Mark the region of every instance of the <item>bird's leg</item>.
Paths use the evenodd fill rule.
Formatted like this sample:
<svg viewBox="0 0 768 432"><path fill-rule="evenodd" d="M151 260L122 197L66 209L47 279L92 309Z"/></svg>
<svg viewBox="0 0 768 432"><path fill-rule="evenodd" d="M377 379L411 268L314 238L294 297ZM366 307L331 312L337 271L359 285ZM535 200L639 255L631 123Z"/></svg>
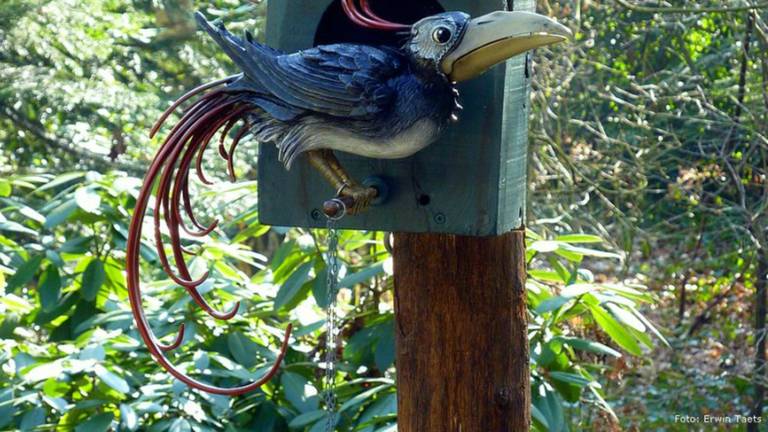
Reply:
<svg viewBox="0 0 768 432"><path fill-rule="evenodd" d="M378 192L373 188L363 186L352 179L341 165L331 150L315 150L307 152L310 163L332 186L335 190L340 191L340 196L351 198L353 204L347 209L349 214L353 215L358 214L364 211L369 207L371 202L376 196Z"/></svg>
<svg viewBox="0 0 768 432"><path fill-rule="evenodd" d="M348 185L355 183L349 176L338 160L335 156L332 150L326 149L322 150L324 159L326 160L329 166L333 171L335 173Z"/></svg>

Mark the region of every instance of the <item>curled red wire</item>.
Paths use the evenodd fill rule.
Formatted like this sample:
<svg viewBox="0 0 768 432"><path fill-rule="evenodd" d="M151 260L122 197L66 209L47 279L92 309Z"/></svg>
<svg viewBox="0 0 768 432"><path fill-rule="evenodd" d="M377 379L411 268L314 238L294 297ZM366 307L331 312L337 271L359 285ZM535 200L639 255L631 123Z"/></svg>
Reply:
<svg viewBox="0 0 768 432"><path fill-rule="evenodd" d="M126 256L127 283L132 311L140 334L150 352L167 371L181 381L194 388L211 393L225 395L240 395L256 389L271 379L277 372L286 353L292 329L291 324L287 327L278 356L269 371L258 380L238 387L224 388L210 385L195 379L180 370L165 357L164 352L178 348L183 342L185 327L182 323L173 342L169 344L161 343L152 330L143 310L139 275L142 229L153 189L157 185L153 214L155 247L163 269L174 282L184 287L196 304L214 318L228 320L235 316L239 307L239 302L228 312L217 312L203 297L197 288L207 280L208 273L194 280L184 257L190 252L181 245L181 229L190 236L205 237L216 228L218 220L206 226L200 223L193 213L189 187L189 175L193 161L200 182L212 184L204 175L202 168L203 155L214 136L220 131L219 152L226 161L229 177L234 179L233 155L239 142L251 128L246 115L252 107L237 92L227 92L218 88L237 79L238 74L199 87L185 94L163 113L151 130L150 136L154 136L171 114L190 98L201 96L184 113L162 144L149 168L138 196L128 235ZM162 226L165 226L176 270L172 269L170 260L166 253ZM228 134L238 123L242 123L228 151L224 147Z"/></svg>
<svg viewBox="0 0 768 432"><path fill-rule="evenodd" d="M342 8L351 21L362 27L387 31L395 31L410 30L411 26L392 22L384 19L375 14L367 0L360 0L360 8L357 4L357 0L341 0Z"/></svg>

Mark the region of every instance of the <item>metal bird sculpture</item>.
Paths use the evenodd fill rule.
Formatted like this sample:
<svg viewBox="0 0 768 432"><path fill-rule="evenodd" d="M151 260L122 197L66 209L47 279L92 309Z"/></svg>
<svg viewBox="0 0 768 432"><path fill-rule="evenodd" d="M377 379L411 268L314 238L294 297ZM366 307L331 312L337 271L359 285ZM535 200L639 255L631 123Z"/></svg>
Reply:
<svg viewBox="0 0 768 432"><path fill-rule="evenodd" d="M186 101L198 97L167 136L148 171L131 224L127 248L127 275L132 309L141 335L153 356L176 378L195 388L217 394L238 395L263 385L277 372L287 348L291 327L286 330L281 349L271 369L259 381L233 388L220 388L196 380L172 364L163 353L180 346L185 332L182 324L174 343L162 344L150 328L142 308L139 278L141 230L153 187L158 187L153 211L155 248L165 271L174 282L184 287L198 305L214 318L227 320L236 315L239 304L226 314L213 309L198 291L208 274L195 280L190 273L181 241L181 230L192 236L203 237L215 230L217 223L202 225L193 214L188 184L192 165L202 183L211 184L202 169L203 154L218 134L218 153L227 161L230 178L235 179L233 159L237 146L249 133L257 142L277 144L280 160L288 170L301 157L307 158L337 192L349 214L364 212L379 191L361 185L350 177L333 154L337 151L378 159L406 158L432 143L452 120L456 122L459 106L456 84L476 77L494 65L528 50L570 39L570 30L547 17L527 12L495 12L473 19L463 12L447 12L427 17L409 26L379 18L367 0L340 0L347 17L360 27L402 33L404 44L399 48L344 43L320 46L290 54L256 43L249 32L242 38L229 33L223 25L213 26L198 12L198 22L242 72L197 88L180 98L165 112L151 130L153 137L168 117ZM177 271L173 270L164 246L164 236L170 237L170 247ZM227 137L234 136L227 146Z"/></svg>

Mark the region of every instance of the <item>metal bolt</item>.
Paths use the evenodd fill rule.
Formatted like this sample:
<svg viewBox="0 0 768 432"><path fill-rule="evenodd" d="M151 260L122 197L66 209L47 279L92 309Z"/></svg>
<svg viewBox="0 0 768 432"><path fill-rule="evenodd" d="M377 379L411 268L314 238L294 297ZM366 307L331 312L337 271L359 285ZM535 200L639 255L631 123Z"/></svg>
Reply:
<svg viewBox="0 0 768 432"><path fill-rule="evenodd" d="M317 221L321 220L322 214L322 212L318 209L313 209L311 212L311 218L316 221Z"/></svg>
<svg viewBox="0 0 768 432"><path fill-rule="evenodd" d="M446 223L446 216L442 213L437 213L436 215L435 213L434 219L435 223L441 225Z"/></svg>

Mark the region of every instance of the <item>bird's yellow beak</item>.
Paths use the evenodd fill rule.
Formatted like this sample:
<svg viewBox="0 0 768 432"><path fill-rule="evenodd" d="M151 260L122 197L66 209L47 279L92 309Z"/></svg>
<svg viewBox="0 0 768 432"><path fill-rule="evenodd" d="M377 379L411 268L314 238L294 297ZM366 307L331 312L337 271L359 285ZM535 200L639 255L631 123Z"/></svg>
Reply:
<svg viewBox="0 0 768 432"><path fill-rule="evenodd" d="M518 11L511 12L497 11L471 20L461 41L456 48L443 59L440 69L454 82L461 82L478 76L493 66L514 56L535 48L549 45L571 39L573 34L567 27L547 17L534 13Z"/></svg>

